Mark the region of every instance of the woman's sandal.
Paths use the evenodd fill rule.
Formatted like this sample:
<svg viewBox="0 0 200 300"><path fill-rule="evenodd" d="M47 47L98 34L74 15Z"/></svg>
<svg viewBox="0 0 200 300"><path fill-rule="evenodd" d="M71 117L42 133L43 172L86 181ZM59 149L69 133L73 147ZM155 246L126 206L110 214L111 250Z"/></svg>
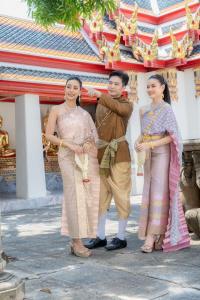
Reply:
<svg viewBox="0 0 200 300"><path fill-rule="evenodd" d="M84 250L80 250L75 247L73 246L75 245L70 244L70 248L71 254L77 256L77 257L81 257L85 258L91 256L92 253L89 249L85 248Z"/></svg>
<svg viewBox="0 0 200 300"><path fill-rule="evenodd" d="M154 249L154 243L152 246L145 244L141 247L141 251L144 253L152 253L152 252Z"/></svg>
<svg viewBox="0 0 200 300"><path fill-rule="evenodd" d="M156 251L157 249L158 251L163 249L162 244L163 246L164 235L158 235L155 241L154 247Z"/></svg>

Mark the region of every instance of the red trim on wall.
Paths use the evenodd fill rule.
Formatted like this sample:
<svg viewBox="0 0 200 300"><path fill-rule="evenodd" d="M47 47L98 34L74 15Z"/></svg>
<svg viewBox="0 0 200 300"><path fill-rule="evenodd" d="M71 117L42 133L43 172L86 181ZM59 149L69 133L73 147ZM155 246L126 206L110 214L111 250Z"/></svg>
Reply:
<svg viewBox="0 0 200 300"><path fill-rule="evenodd" d="M15 99L13 98L6 97L8 98L5 97L4 99L0 99L0 102L13 103L15 102Z"/></svg>
<svg viewBox="0 0 200 300"><path fill-rule="evenodd" d="M196 60L188 61L185 65L179 66L177 66L178 71L179 70L183 70L191 68L195 68L200 67L200 58Z"/></svg>
<svg viewBox="0 0 200 300"><path fill-rule="evenodd" d="M171 44L171 40L170 35L168 35L162 38L159 38L158 41L158 45L161 46L169 44ZM189 30L185 30L174 34L174 36L175 36L177 40L181 40L188 31Z"/></svg>
<svg viewBox="0 0 200 300"><path fill-rule="evenodd" d="M138 15L138 20L143 22L155 25L162 24L172 20L175 20L184 16L185 16L185 8L183 7L181 8L179 8L175 11L169 11L158 16L153 15L153 13L152 11L152 15L150 15L144 12L139 12ZM121 8L120 7L120 12L130 18L131 14L132 14L132 10ZM200 7L200 3L197 3L189 5L190 10L193 12L198 11L196 10Z"/></svg>
<svg viewBox="0 0 200 300"><path fill-rule="evenodd" d="M106 66L106 67L110 69L112 66L112 69L117 70L130 71L143 72L147 72L147 70L144 66L143 64L138 64L130 63L123 61L117 61L119 62L114 62L109 64L108 62Z"/></svg>
<svg viewBox="0 0 200 300"><path fill-rule="evenodd" d="M0 83L0 95L3 95L5 98L7 94L10 99L13 99L13 97L25 94L34 94L39 95L42 99L43 101L47 101L47 103L57 100L62 102L64 98L64 87L62 86L44 84L30 83L11 81L1 80ZM87 92L83 87L81 99L84 102L93 102L97 100L93 97L89 97ZM104 89L97 89L103 92L107 91Z"/></svg>
<svg viewBox="0 0 200 300"><path fill-rule="evenodd" d="M138 14L138 20L144 22L156 25L157 23L157 16L153 15L153 12L152 15L146 14L148 13L140 12ZM119 12L123 14L129 18L131 17L133 11L128 9L122 8L120 8Z"/></svg>
<svg viewBox="0 0 200 300"><path fill-rule="evenodd" d="M66 60L58 59L47 57L36 56L32 55L22 54L4 51L0 51L0 61L3 62L14 63L22 65L29 65L59 69L68 70L79 71L93 73L108 74L109 72L110 71L106 70L104 65L92 64L83 62L79 62Z"/></svg>
<svg viewBox="0 0 200 300"><path fill-rule="evenodd" d="M158 23L156 24L162 24L166 22L168 22L172 20L175 20L182 17L186 15L185 7L181 8L180 8L175 11L172 11L168 12L165 14L158 17ZM197 10L200 6L200 4L198 3L194 3L196 4L189 5L189 7L191 11L192 12L198 11Z"/></svg>

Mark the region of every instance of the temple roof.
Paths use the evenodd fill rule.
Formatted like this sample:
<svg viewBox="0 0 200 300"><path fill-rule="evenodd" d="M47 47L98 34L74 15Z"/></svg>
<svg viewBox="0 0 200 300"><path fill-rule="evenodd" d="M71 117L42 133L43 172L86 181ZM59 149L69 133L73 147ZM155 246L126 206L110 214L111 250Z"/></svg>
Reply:
<svg viewBox="0 0 200 300"><path fill-rule="evenodd" d="M120 1L122 3L120 3L122 7L132 8L132 6L136 4L142 9L143 9L147 10L152 11L151 1L149 0L124 0Z"/></svg>
<svg viewBox="0 0 200 300"><path fill-rule="evenodd" d="M121 8L125 8L131 10L133 10L133 8L136 4L140 9L140 10L147 11L150 13L155 13L156 15L164 13L167 11L172 11L185 6L186 1L184 0L122 0L118 2L120 3L120 6ZM192 0L188 0L187 2L194 3L192 2L196 2Z"/></svg>
<svg viewBox="0 0 200 300"><path fill-rule="evenodd" d="M149 70L149 68L159 68L176 67L189 64L189 60L199 59L198 46L200 42L200 5L199 0L191 0L182 1L178 0L154 1L124 0L118 2L118 7L115 13L109 15L105 15L103 19L96 12L91 19L85 22L84 28L88 35L96 45L99 50L99 55L105 63L107 67L115 69L116 68L130 69L130 62L132 65L132 69L136 71L142 71L141 66Z"/></svg>
<svg viewBox="0 0 200 300"><path fill-rule="evenodd" d="M3 50L12 51L20 53L32 54L37 55L49 56L57 58L67 58L69 59L89 62L100 63L100 59L90 46L86 41L81 32L75 32L73 33L65 29L64 26L58 26L47 30L32 21L17 19L4 16L0 16L0 49Z"/></svg>
<svg viewBox="0 0 200 300"><path fill-rule="evenodd" d="M28 92L37 93L44 99L63 99L63 85L70 74L81 76L84 86L89 86L105 90L109 72L114 69L118 69L135 72L146 72L157 69L176 68L182 69L200 66L200 5L199 0L188 0L184 1L176 0L157 1L143 0L123 0L118 2L118 7L116 11L103 17L96 13L88 20L84 20L82 29L78 32L71 32L61 25L46 29L33 21L4 16L0 16L0 97L7 97L6 95L17 95ZM88 97L85 91L85 99Z"/></svg>
<svg viewBox="0 0 200 300"><path fill-rule="evenodd" d="M71 73L66 71L66 72L60 70L55 71L53 70L43 69L41 68L38 70L32 67L23 68L19 66L2 65L4 66L0 66L0 76L1 80L19 81L28 82L36 82L41 84L45 83L46 84L50 83L61 85L65 85L66 81L72 74L75 76L79 76L83 82L84 86L93 86L97 88L106 88L106 87L108 76L104 75L98 76L98 74L96 75L85 74L81 74L81 72L75 72Z"/></svg>

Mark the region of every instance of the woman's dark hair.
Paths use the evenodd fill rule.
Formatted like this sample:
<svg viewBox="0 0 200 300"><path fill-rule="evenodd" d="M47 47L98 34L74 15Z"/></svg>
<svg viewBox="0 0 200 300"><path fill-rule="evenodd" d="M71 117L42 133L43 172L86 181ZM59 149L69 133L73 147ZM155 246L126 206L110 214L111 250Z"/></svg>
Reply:
<svg viewBox="0 0 200 300"><path fill-rule="evenodd" d="M168 84L167 82L162 75L156 74L151 76L150 75L149 79L155 79L159 81L161 85L165 85L164 92L163 90L164 98L163 100L168 103L171 104L170 94Z"/></svg>
<svg viewBox="0 0 200 300"><path fill-rule="evenodd" d="M112 77L116 76L120 78L121 78L122 82L122 85L125 86L127 85L129 81L129 77L127 73L120 71L113 71L111 74L110 72L109 79Z"/></svg>
<svg viewBox="0 0 200 300"><path fill-rule="evenodd" d="M80 86L80 90L82 87L82 83L81 79L77 76L71 76L67 79L66 84L66 86L68 82L72 80L76 80L79 84ZM79 106L80 106L80 97L78 96L76 100L76 105Z"/></svg>

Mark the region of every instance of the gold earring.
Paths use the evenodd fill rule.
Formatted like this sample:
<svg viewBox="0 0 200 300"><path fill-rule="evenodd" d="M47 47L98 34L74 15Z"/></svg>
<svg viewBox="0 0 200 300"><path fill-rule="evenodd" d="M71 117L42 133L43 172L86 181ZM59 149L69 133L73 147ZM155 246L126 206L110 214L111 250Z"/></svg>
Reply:
<svg viewBox="0 0 200 300"><path fill-rule="evenodd" d="M164 99L164 94L162 94L162 99Z"/></svg>

